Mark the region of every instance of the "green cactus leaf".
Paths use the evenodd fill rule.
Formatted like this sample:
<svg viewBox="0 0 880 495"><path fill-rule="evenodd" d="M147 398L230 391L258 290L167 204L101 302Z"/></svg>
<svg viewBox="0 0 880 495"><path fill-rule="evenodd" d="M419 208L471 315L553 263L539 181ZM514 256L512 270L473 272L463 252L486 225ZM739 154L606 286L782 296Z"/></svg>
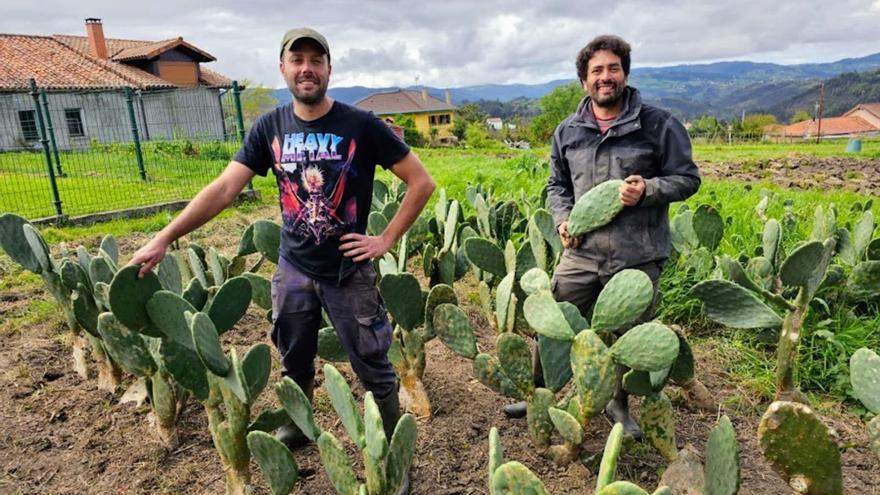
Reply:
<svg viewBox="0 0 880 495"><path fill-rule="evenodd" d="M538 209L533 214L532 220L540 230L546 242L550 245L555 258L561 255L563 251L563 247L552 216L546 209Z"/></svg>
<svg viewBox="0 0 880 495"><path fill-rule="evenodd" d="M589 324L585 318L581 314L577 307L571 303L566 301L562 301L557 303L558 306L562 312L570 328L574 330L576 333L589 328Z"/></svg>
<svg viewBox="0 0 880 495"><path fill-rule="evenodd" d="M493 274L500 277L504 277L508 271L505 265L505 256L495 243L489 240L481 238L469 238L464 243L463 248L469 262L482 270Z"/></svg>
<svg viewBox="0 0 880 495"><path fill-rule="evenodd" d="M498 467L499 467L504 463L503 456L503 447L501 443L497 428L493 426L490 430L489 437L489 456L488 471L490 483L493 476ZM495 495L494 489L492 490L491 495Z"/></svg>
<svg viewBox="0 0 880 495"><path fill-rule="evenodd" d="M110 284L114 277L116 270L108 259L102 256L97 256L91 259L89 267L89 277L93 284L100 282Z"/></svg>
<svg viewBox="0 0 880 495"><path fill-rule="evenodd" d="M762 241L763 249L763 256L770 262L773 267L779 267L779 260L783 257L782 248L782 228L777 220L773 219L769 219L765 224Z"/></svg>
<svg viewBox="0 0 880 495"><path fill-rule="evenodd" d="M501 367L499 362L495 357L480 352L474 360L473 366L474 374L480 382L494 391L517 400L525 400L525 396L511 379L506 376Z"/></svg>
<svg viewBox="0 0 880 495"><path fill-rule="evenodd" d="M548 338L542 335L538 335L538 350L542 366L545 384L551 391L556 392L560 390L568 383L571 378L572 374L570 362L570 354L572 341L565 341Z"/></svg>
<svg viewBox="0 0 880 495"><path fill-rule="evenodd" d="M264 343L257 343L252 346L245 355L242 360L242 370L248 390L248 395L251 402L258 397L266 386L268 382L271 369L271 352L269 346Z"/></svg>
<svg viewBox="0 0 880 495"><path fill-rule="evenodd" d="M201 284L205 288L211 287L212 284L208 280L205 266L199 253L192 245L187 250L187 257L190 269L192 271L193 275Z"/></svg>
<svg viewBox="0 0 880 495"><path fill-rule="evenodd" d="M579 445L583 442L584 430L575 418L564 410L551 407L549 410L549 414L554 426L566 443L574 445Z"/></svg>
<svg viewBox="0 0 880 495"><path fill-rule="evenodd" d="M544 270L539 268L533 268L524 273L520 279L520 286L526 294L531 295L543 291L551 291L551 282L550 278Z"/></svg>
<svg viewBox="0 0 880 495"><path fill-rule="evenodd" d="M654 393L654 388L652 384L650 372L638 370L629 370L623 377L622 386L625 391L630 394L645 397Z"/></svg>
<svg viewBox="0 0 880 495"><path fill-rule="evenodd" d="M456 226L459 215L459 204L457 200L453 200L450 205L448 213L445 219L445 223L443 231L444 239L443 246L441 251L449 251L452 247L456 232Z"/></svg>
<svg viewBox="0 0 880 495"><path fill-rule="evenodd" d="M208 252L207 258L208 264L208 268L212 275L214 281L214 285L219 286L223 285L226 280L226 271L223 260L217 251L212 246Z"/></svg>
<svg viewBox="0 0 880 495"><path fill-rule="evenodd" d="M163 288L172 292L178 295L182 294L183 290L183 285L182 277L179 266L180 266L176 253L168 253L163 258L158 267L157 275Z"/></svg>
<svg viewBox="0 0 880 495"><path fill-rule="evenodd" d="M370 235L377 236L381 235L387 227L388 223L388 219L379 211L371 211L368 217L368 221L367 228Z"/></svg>
<svg viewBox="0 0 880 495"><path fill-rule="evenodd" d="M866 255L866 260L876 261L880 261L880 238L874 238L869 244L867 248Z"/></svg>
<svg viewBox="0 0 880 495"><path fill-rule="evenodd" d="M679 352L679 343L677 334L664 325L653 322L648 322L637 326L631 329L618 339L610 349L615 361L634 369L646 371L658 371L671 366Z"/></svg>
<svg viewBox="0 0 880 495"><path fill-rule="evenodd" d="M595 186L578 199L569 215L567 227L568 233L572 236L580 236L604 226L612 221L617 214L624 208L619 196L619 190L624 181L613 179Z"/></svg>
<svg viewBox="0 0 880 495"><path fill-rule="evenodd" d="M250 283L252 291L252 299L255 304L264 309L268 310L272 309L271 282L266 278L254 273L245 272L240 275Z"/></svg>
<svg viewBox="0 0 880 495"><path fill-rule="evenodd" d="M870 442L869 445L872 450L877 457L880 458L880 416L876 416L867 423L867 428Z"/></svg>
<svg viewBox="0 0 880 495"><path fill-rule="evenodd" d="M783 284L790 286L806 286L811 278L814 271L819 266L824 253L824 248L822 242L818 241L813 241L802 245L791 253L784 261L781 266L779 275Z"/></svg>
<svg viewBox="0 0 880 495"><path fill-rule="evenodd" d="M192 318L191 326L192 338L196 351L206 368L217 376L224 377L230 372L230 363L222 349L218 334L212 321L205 313L197 312Z"/></svg>
<svg viewBox="0 0 880 495"><path fill-rule="evenodd" d="M559 340L570 340L574 337L574 333L552 295L547 292L541 292L528 296L524 304L523 311L526 319L529 325L538 333L547 337Z"/></svg>
<svg viewBox="0 0 880 495"><path fill-rule="evenodd" d="M358 409L345 378L340 374L338 370L329 364L325 364L323 368L325 379L325 386L332 404L344 427L349 436L359 449L364 449L365 447L363 419L358 412Z"/></svg>
<svg viewBox="0 0 880 495"><path fill-rule="evenodd" d="M321 434L320 428L316 425L311 404L308 398L298 385L290 377L283 377L282 380L274 385L275 391L287 415L307 438L312 441L316 441Z"/></svg>
<svg viewBox="0 0 880 495"><path fill-rule="evenodd" d="M192 278L181 296L197 310L202 310L205 306L208 300L209 295L204 285L196 278Z"/></svg>
<svg viewBox="0 0 880 495"><path fill-rule="evenodd" d="M686 255L699 247L700 242L694 229L693 224L694 212L689 210L676 214L673 218L670 227L672 245L678 253Z"/></svg>
<svg viewBox="0 0 880 495"><path fill-rule="evenodd" d="M395 323L408 330L412 330L422 325L425 315L424 311L425 305L422 299L421 288L418 281L412 274L406 273L384 275L379 282L379 290L386 305Z"/></svg>
<svg viewBox="0 0 880 495"><path fill-rule="evenodd" d="M0 216L0 246L7 254L14 261L33 273L39 274L43 272L42 263L33 250L24 234L23 226L28 224L27 220L11 213L6 213Z"/></svg>
<svg viewBox="0 0 880 495"><path fill-rule="evenodd" d="M669 379L674 383L681 385L687 383L694 377L695 371L695 366L693 352L690 345L682 333L676 332L679 342L679 352L669 372Z"/></svg>
<svg viewBox="0 0 880 495"><path fill-rule="evenodd" d="M228 373L222 377L223 385L229 389L235 396L238 400L244 404L251 404L253 398L249 396L249 390L246 378L243 371L241 361L238 357L236 349L234 347L230 349L229 357L230 368Z"/></svg>
<svg viewBox="0 0 880 495"><path fill-rule="evenodd" d="M339 495L358 495L358 482L353 469L342 444L329 432L323 432L317 440L322 464L332 484Z"/></svg>
<svg viewBox="0 0 880 495"><path fill-rule="evenodd" d="M880 293L880 261L864 261L855 266L852 271L848 280L847 287L850 293L854 298L862 300L868 300L877 298Z"/></svg>
<svg viewBox="0 0 880 495"><path fill-rule="evenodd" d="M774 268L771 262L766 258L762 256L760 256L749 259L745 270L749 278L764 289L769 290L773 289L775 278Z"/></svg>
<svg viewBox="0 0 880 495"><path fill-rule="evenodd" d="M591 330L584 330L575 337L571 352L571 364L574 382L576 386L582 412L584 416L591 417L602 411L613 396L615 390L616 374L612 353L597 334Z"/></svg>
<svg viewBox="0 0 880 495"><path fill-rule="evenodd" d="M25 239L33 252L35 258L39 264L41 272L53 272L54 268L49 249L42 235L29 223L24 223L22 227Z"/></svg>
<svg viewBox="0 0 880 495"><path fill-rule="evenodd" d="M540 449L545 449L550 446L553 429L553 423L549 411L556 401L555 396L550 390L543 388L536 388L532 394L527 398L527 413L526 417L529 432L536 447Z"/></svg>
<svg viewBox="0 0 880 495"><path fill-rule="evenodd" d="M495 315L499 332L505 332L513 329L507 328L508 314L511 309L515 309L515 304L512 304L513 297L513 288L515 281L515 274L512 272L504 276L496 288Z"/></svg>
<svg viewBox="0 0 880 495"><path fill-rule="evenodd" d="M92 258L88 251L84 246L81 245L76 248L76 254L77 260L81 267L88 273L90 266ZM0 220L0 232L2 232L2 220Z"/></svg>
<svg viewBox="0 0 880 495"><path fill-rule="evenodd" d="M875 414L880 414L880 357L872 350L865 348L859 348L852 356L850 360L850 378L854 394L862 403L866 408Z"/></svg>
<svg viewBox="0 0 880 495"><path fill-rule="evenodd" d="M535 261L536 267L542 270L546 270L548 266L548 261L547 244L539 227L534 221L534 218L529 220L527 233L528 245L532 252L533 257Z"/></svg>
<svg viewBox="0 0 880 495"><path fill-rule="evenodd" d="M258 464L269 487L272 495L287 495L293 488L298 478L298 468L294 456L287 447L271 435L261 431L253 431L247 434L248 449Z"/></svg>
<svg viewBox="0 0 880 495"><path fill-rule="evenodd" d="M526 467L520 463L515 461L511 461L497 468L491 480L491 488L495 494L514 495L549 495L540 479Z"/></svg>
<svg viewBox="0 0 880 495"><path fill-rule="evenodd" d="M423 337L424 341L428 341L433 338L436 334L433 321L435 313L435 309L442 304L449 304L458 305L458 299L452 287L445 284L438 284L431 288L425 303L425 314L424 319L425 327L423 333Z"/></svg>
<svg viewBox="0 0 880 495"><path fill-rule="evenodd" d="M385 198L388 196L388 186L382 181L376 178L373 183L373 197L380 201L384 203Z"/></svg>
<svg viewBox="0 0 880 495"><path fill-rule="evenodd" d="M600 493L606 487L614 482L616 476L618 460L623 442L624 431L622 423L616 423L612 429L606 442L597 477L595 493Z"/></svg>
<svg viewBox="0 0 880 495"><path fill-rule="evenodd" d="M504 251L505 268L508 273L516 273L517 269L516 265L517 261L517 252L514 244L512 240L508 239L507 240Z"/></svg>
<svg viewBox="0 0 880 495"><path fill-rule="evenodd" d="M654 289L652 280L644 271L633 269L625 269L614 275L601 291L596 301L593 312L591 329L599 333L617 330L637 320L650 306L654 298Z"/></svg>
<svg viewBox="0 0 880 495"><path fill-rule="evenodd" d="M698 206L694 213L693 222L693 228L701 245L707 248L711 251L715 251L718 247L723 237L724 231L724 222L719 213L712 205L703 204Z"/></svg>
<svg viewBox="0 0 880 495"><path fill-rule="evenodd" d="M219 289L213 299L208 310L208 314L215 325L219 334L226 332L236 324L246 312L251 301L252 293L251 283L247 278L241 276L228 279Z"/></svg>
<svg viewBox="0 0 880 495"><path fill-rule="evenodd" d="M83 285L86 290L91 294L92 290L92 284L85 270L76 262L66 259L62 261L59 271L62 282L70 291L77 290L78 285Z"/></svg>
<svg viewBox="0 0 880 495"><path fill-rule="evenodd" d="M377 460L381 460L385 458L388 453L388 441L385 435L382 418L378 407L373 397L373 393L368 391L365 395L364 402L364 430L366 449L370 456Z"/></svg>
<svg viewBox="0 0 880 495"><path fill-rule="evenodd" d="M151 321L146 309L147 303L154 293L162 289L159 279L153 272L147 272L143 278L138 278L139 266L126 266L117 272L110 285L109 302L114 314L120 323L135 331L144 332L151 328Z"/></svg>
<svg viewBox="0 0 880 495"><path fill-rule="evenodd" d="M397 494L405 476L409 472L412 462L417 443L417 424L414 416L408 413L402 415L399 419L390 440L387 464L387 485L388 493Z"/></svg>
<svg viewBox="0 0 880 495"><path fill-rule="evenodd" d="M147 301L146 309L152 325L162 333L162 336L190 349L195 350L190 327L185 316L186 311L192 314L199 312L187 301L169 290L159 290Z"/></svg>
<svg viewBox="0 0 880 495"><path fill-rule="evenodd" d="M281 236L281 228L277 223L267 220L259 220L254 223L254 231L253 235L254 241L254 246L268 259L274 263L278 264L279 249Z"/></svg>
<svg viewBox="0 0 880 495"><path fill-rule="evenodd" d="M109 302L109 292L110 288L109 284L102 282L98 282L93 285L94 290L93 294L96 303L104 310L109 311L111 310Z"/></svg>
<svg viewBox="0 0 880 495"><path fill-rule="evenodd" d="M641 403L640 412L640 422L644 436L663 456L669 462L675 461L678 455L678 450L676 445L675 434L674 411L668 397L662 392L647 396Z"/></svg>
<svg viewBox="0 0 880 495"><path fill-rule="evenodd" d="M282 407L278 408L268 409L261 412L248 426L247 432L255 431L272 432L285 425L290 423L291 419L286 410Z"/></svg>
<svg viewBox="0 0 880 495"><path fill-rule="evenodd" d="M647 491L628 481L616 481L606 486L602 490L597 492L597 495L649 495Z"/></svg>
<svg viewBox="0 0 880 495"><path fill-rule="evenodd" d="M326 361L333 362L347 362L348 355L333 327L325 327L318 331L318 356Z"/></svg>
<svg viewBox="0 0 880 495"><path fill-rule="evenodd" d="M516 258L515 275L517 280L520 280L525 273L537 266L530 246L526 242L516 251Z"/></svg>
<svg viewBox="0 0 880 495"><path fill-rule="evenodd" d="M100 338L98 327L98 322L99 310L92 295L83 284L78 284L77 289L70 292L70 299L74 315L77 322L87 332L93 336Z"/></svg>
<svg viewBox="0 0 880 495"><path fill-rule="evenodd" d="M100 250L104 252L110 259L113 263L118 265L119 261L119 251L118 244L114 236L108 234L105 235L100 244Z"/></svg>
<svg viewBox="0 0 880 495"><path fill-rule="evenodd" d="M523 337L513 333L508 332L499 335L496 342L498 361L504 373L525 396L529 396L534 390L532 363L532 355L527 343Z"/></svg>
<svg viewBox="0 0 880 495"><path fill-rule="evenodd" d="M773 469L787 482L800 493L811 495L841 495L843 491L840 453L837 443L837 435L833 430L824 425L817 415L807 406L799 403L782 401L772 402L763 416L758 429L759 443L765 457Z"/></svg>
<svg viewBox="0 0 880 495"><path fill-rule="evenodd" d="M746 273L742 265L737 261L725 255L719 258L719 264L726 277L731 281L753 292L760 292L759 288Z"/></svg>
<svg viewBox="0 0 880 495"><path fill-rule="evenodd" d="M112 313L104 312L97 319L97 328L104 345L114 362L119 364L126 372L143 377L151 377L157 370L157 366L142 336L130 330L120 323Z"/></svg>
<svg viewBox="0 0 880 495"><path fill-rule="evenodd" d="M780 328L782 324L782 319L753 293L734 283L724 280L708 280L695 285L690 292L704 303L706 312L711 319L721 324L735 328Z"/></svg>
<svg viewBox="0 0 880 495"><path fill-rule="evenodd" d="M159 347L159 353L161 357L161 366L171 374L175 381L193 394L197 400L204 401L208 399L209 392L207 378L207 371L196 351L169 339L163 339Z"/></svg>
<svg viewBox="0 0 880 495"><path fill-rule="evenodd" d="M243 233L238 245L236 253L236 256L245 256L259 252L254 242L254 223L248 225Z"/></svg>
<svg viewBox="0 0 880 495"><path fill-rule="evenodd" d="M477 354L476 338L467 315L460 307L445 302L436 307L433 316L433 326L439 338L450 350L463 357L474 360Z"/></svg>
<svg viewBox="0 0 880 495"><path fill-rule="evenodd" d="M721 417L718 423L710 432L705 451L705 467L706 495L736 495L740 486L740 467L738 455L738 448L735 431L729 418L725 415Z"/></svg>

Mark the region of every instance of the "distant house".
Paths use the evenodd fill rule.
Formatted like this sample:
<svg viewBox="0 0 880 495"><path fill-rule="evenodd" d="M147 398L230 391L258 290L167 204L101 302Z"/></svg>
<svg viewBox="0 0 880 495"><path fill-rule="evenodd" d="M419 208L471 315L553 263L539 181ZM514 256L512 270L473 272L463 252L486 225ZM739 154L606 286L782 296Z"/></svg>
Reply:
<svg viewBox="0 0 880 495"><path fill-rule="evenodd" d="M844 137L858 135L875 135L880 134L880 103L869 103L858 105L841 116L837 117L825 117L821 119L821 131L819 128L819 122L813 119L800 122L784 127L779 131L786 137L794 137L811 138L815 137L821 132L821 137L825 138Z"/></svg>
<svg viewBox="0 0 880 495"><path fill-rule="evenodd" d="M64 149L88 146L92 139L102 143L131 141L131 128L123 88L128 87L134 91L135 114L141 139L169 138L180 136L225 139L226 133L219 95L231 86L231 79L203 67L205 63L215 61L213 56L178 37L160 41L143 41L105 38L101 19L86 19L86 36L58 35L47 36L0 34L0 150L39 146L39 134L33 100L29 93L28 79L34 78L38 87L47 91L51 118L58 147Z"/></svg>
<svg viewBox="0 0 880 495"><path fill-rule="evenodd" d="M496 131L500 131L503 127L503 120L499 117L491 117L486 119L486 123L487 127Z"/></svg>
<svg viewBox="0 0 880 495"><path fill-rule="evenodd" d="M354 105L365 110L369 110L381 117L411 116L419 133L430 138L432 129L436 129L438 138L443 139L452 136L451 130L454 123L454 113L457 108L451 101L451 94L447 89L445 101L429 95L426 89L419 91L399 89L392 91L374 93L357 101Z"/></svg>

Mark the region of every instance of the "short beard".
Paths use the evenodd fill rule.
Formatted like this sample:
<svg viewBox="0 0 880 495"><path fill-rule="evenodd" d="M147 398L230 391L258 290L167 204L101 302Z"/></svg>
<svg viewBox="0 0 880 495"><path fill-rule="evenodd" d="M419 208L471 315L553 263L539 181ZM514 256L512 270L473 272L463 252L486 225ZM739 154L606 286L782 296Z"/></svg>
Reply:
<svg viewBox="0 0 880 495"><path fill-rule="evenodd" d="M327 86L319 86L318 90L314 93L310 95L307 94L305 95L298 94L295 88L295 82L294 84L294 88L289 88L293 96L296 100L298 102L305 105L314 105L321 102L324 98L326 94L327 90Z"/></svg>
<svg viewBox="0 0 880 495"><path fill-rule="evenodd" d="M625 85L618 85L612 95L601 99L597 96L593 97L592 100L595 105L602 108L613 108L622 100L625 88ZM598 91L595 92L598 96Z"/></svg>

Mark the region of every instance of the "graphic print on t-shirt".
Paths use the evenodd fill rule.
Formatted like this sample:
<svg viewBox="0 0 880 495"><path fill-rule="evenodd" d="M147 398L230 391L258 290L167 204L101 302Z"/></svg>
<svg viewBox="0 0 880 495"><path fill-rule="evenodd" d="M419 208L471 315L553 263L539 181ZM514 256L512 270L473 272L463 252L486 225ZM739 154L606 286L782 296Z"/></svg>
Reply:
<svg viewBox="0 0 880 495"><path fill-rule="evenodd" d="M317 245L332 237L337 237L354 229L357 218L356 197L352 194L342 206L347 180L356 148L355 140L351 139L346 160L342 161L335 147L344 139L332 134L295 133L285 135L283 151L277 135L273 140L274 167L278 181L284 227L287 232L293 235L312 240ZM312 142L317 146L307 146Z"/></svg>

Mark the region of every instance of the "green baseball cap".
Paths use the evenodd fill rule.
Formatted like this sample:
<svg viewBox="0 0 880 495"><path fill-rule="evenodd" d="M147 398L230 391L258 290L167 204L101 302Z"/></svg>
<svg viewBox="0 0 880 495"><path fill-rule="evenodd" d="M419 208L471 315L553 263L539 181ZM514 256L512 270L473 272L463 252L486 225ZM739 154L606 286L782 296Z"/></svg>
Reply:
<svg viewBox="0 0 880 495"><path fill-rule="evenodd" d="M299 40L305 38L313 40L324 49L329 61L330 55L329 45L325 37L312 28L302 27L288 30L282 38L280 55L291 48L292 45Z"/></svg>

